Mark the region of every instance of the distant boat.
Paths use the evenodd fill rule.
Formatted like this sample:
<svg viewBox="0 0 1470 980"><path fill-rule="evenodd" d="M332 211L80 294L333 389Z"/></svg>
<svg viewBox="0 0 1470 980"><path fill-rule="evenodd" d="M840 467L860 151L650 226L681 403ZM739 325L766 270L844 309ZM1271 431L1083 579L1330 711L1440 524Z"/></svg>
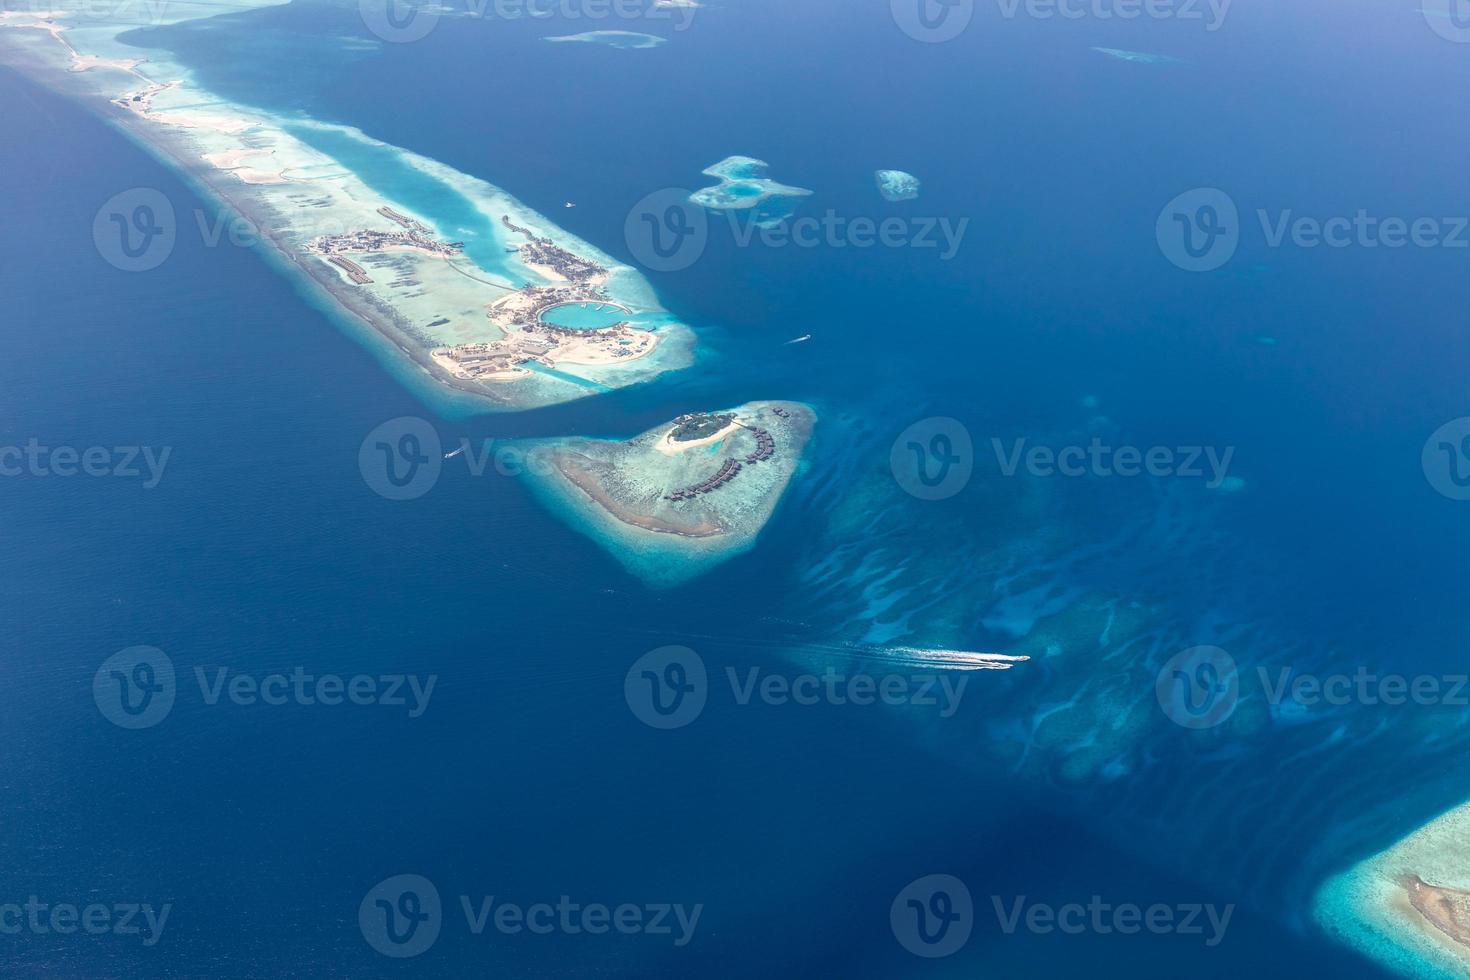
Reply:
<svg viewBox="0 0 1470 980"><path fill-rule="evenodd" d="M443 455L443 459L449 459L459 455L464 451L464 447L462 446L454 450Z"/></svg>
<svg viewBox="0 0 1470 980"><path fill-rule="evenodd" d="M1030 655L1008 655L996 653L947 649L935 649L894 646L883 650L892 660L904 662L912 666L927 666L965 670L990 669L1002 670L1009 669L1015 664L1031 660Z"/></svg>
<svg viewBox="0 0 1470 980"><path fill-rule="evenodd" d="M790 345L804 342L810 339L812 335L806 334L785 342L785 345Z"/></svg>
<svg viewBox="0 0 1470 980"><path fill-rule="evenodd" d="M563 204L565 208L573 208L577 205L570 201L567 201Z"/></svg>

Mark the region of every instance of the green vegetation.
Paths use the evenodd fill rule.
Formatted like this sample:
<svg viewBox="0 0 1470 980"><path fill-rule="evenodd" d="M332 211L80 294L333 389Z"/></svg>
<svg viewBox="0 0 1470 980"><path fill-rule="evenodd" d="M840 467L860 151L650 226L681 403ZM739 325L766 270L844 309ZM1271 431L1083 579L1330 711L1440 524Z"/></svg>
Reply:
<svg viewBox="0 0 1470 980"><path fill-rule="evenodd" d="M711 414L699 413L681 417L677 420L678 424L670 436L673 441L691 441L707 437L727 427L734 419L734 414Z"/></svg>

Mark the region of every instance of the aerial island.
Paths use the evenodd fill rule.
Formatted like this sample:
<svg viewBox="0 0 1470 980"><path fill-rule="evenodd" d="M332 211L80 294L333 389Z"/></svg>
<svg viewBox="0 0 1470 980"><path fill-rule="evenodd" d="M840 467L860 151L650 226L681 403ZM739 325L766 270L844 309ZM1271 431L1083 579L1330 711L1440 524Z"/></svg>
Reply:
<svg viewBox="0 0 1470 980"><path fill-rule="evenodd" d="M1470 803L1443 814L1384 851L1329 880L1318 893L1316 919L1331 935L1386 965L1412 977L1462 977L1470 975Z"/></svg>
<svg viewBox="0 0 1470 980"><path fill-rule="evenodd" d="M573 526L606 547L634 574L657 588L678 584L753 546L799 465L817 417L811 407L795 402L754 401L729 410L685 414L626 441L580 438L527 441L527 470L543 500L566 517Z"/></svg>
<svg viewBox="0 0 1470 980"><path fill-rule="evenodd" d="M90 103L244 219L275 263L303 282L343 329L366 346L396 376L445 417L541 407L623 387L692 363L693 333L660 306L646 279L487 182L347 127L231 103L205 88L163 50L148 49L146 59L117 37L139 26L123 7L110 15L81 0L57 0L50 10L0 13L0 47L9 62L59 91ZM160 25L217 15L220 7L191 0L160 6ZM279 0L246 0L231 9L272 6ZM567 316L585 308L607 316Z"/></svg>

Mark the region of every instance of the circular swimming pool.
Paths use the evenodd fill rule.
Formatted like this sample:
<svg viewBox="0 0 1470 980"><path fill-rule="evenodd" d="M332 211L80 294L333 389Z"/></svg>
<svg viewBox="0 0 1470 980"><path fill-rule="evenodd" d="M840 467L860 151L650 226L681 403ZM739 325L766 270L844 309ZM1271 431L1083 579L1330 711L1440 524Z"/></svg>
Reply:
<svg viewBox="0 0 1470 980"><path fill-rule="evenodd" d="M591 330L610 327L617 323L630 319L630 312L614 304L593 302L570 302L551 307L542 312L539 319L544 323L566 329Z"/></svg>

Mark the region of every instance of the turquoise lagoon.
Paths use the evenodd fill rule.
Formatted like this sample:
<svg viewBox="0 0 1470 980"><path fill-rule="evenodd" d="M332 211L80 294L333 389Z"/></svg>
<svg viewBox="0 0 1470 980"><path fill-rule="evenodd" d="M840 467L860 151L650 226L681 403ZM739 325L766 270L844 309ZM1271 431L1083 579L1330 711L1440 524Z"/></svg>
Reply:
<svg viewBox="0 0 1470 980"><path fill-rule="evenodd" d="M638 329L653 330L664 324L674 322L672 315L661 311L655 312L630 310L616 303L580 303L574 302L552 307L542 313L540 317L541 322L568 329L581 330L603 329L619 323L628 323Z"/></svg>
<svg viewBox="0 0 1470 980"><path fill-rule="evenodd" d="M796 199L810 195L812 191L804 188L782 184L766 176L769 166L764 160L738 155L726 158L702 171L705 175L716 177L720 183L694 192L690 197L691 202L712 210L735 212L748 211L757 227L774 227L794 214Z"/></svg>

